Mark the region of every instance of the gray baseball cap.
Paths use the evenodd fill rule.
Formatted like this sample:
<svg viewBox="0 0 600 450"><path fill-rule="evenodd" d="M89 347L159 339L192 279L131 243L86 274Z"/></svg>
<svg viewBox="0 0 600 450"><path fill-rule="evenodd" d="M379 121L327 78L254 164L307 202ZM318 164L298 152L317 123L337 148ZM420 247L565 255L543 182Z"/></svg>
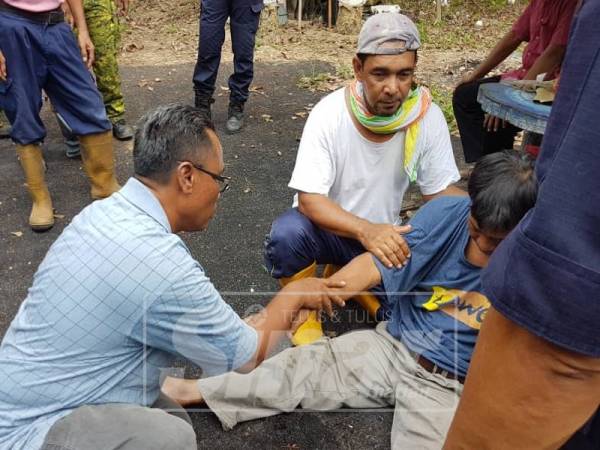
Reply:
<svg viewBox="0 0 600 450"><path fill-rule="evenodd" d="M391 55L404 53L406 51L416 51L420 46L420 39L418 30L412 20L403 14L390 12L375 14L367 19L360 32L358 39L358 46L357 53L361 54L380 55ZM403 41L404 45L384 45L391 41Z"/></svg>

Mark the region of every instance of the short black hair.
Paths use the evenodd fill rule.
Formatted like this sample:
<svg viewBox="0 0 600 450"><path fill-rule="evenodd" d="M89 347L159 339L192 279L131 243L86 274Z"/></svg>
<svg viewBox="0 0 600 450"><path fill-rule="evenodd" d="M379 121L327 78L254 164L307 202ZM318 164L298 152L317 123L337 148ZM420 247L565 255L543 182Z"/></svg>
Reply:
<svg viewBox="0 0 600 450"><path fill-rule="evenodd" d="M134 167L134 174L152 179L160 183L164 183L168 181L171 172L177 165L177 161L188 160L201 164L212 150L207 130L214 130L214 126L203 111L190 105L175 104L161 106L145 114L140 120L136 133L133 151Z"/></svg>
<svg viewBox="0 0 600 450"><path fill-rule="evenodd" d="M510 232L534 205L536 200L538 185L534 170L534 163L532 159L514 150L507 150L483 156L476 164L471 174L468 184L468 191L472 201L471 213L482 231L495 232Z"/></svg>

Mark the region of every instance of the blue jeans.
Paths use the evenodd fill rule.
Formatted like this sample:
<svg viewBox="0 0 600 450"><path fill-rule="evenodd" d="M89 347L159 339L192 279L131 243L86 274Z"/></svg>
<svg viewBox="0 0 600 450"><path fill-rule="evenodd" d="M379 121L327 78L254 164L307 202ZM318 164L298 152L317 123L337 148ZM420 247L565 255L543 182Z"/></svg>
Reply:
<svg viewBox="0 0 600 450"><path fill-rule="evenodd" d="M228 16L230 20L230 26L234 59L234 72L229 79L229 85L231 100L237 103L244 103L249 97L249 88L253 78L253 62L255 38L259 23L260 12L262 8L262 1L252 0L200 0L202 8L200 22L198 57L193 76L194 88L197 93L209 97L213 95L221 56L221 51L225 36L225 26Z"/></svg>
<svg viewBox="0 0 600 450"><path fill-rule="evenodd" d="M0 109L4 110L12 126L11 138L18 144L23 145L42 142L46 135L46 130L39 114L42 106L42 89L48 95L56 112L60 114L76 135L84 135L100 133L111 129L111 123L107 118L102 99L96 87L92 76L83 63L78 44L69 26L65 23L50 25L35 22L7 12L0 12L0 49L5 56L8 76L7 81L0 81Z"/></svg>

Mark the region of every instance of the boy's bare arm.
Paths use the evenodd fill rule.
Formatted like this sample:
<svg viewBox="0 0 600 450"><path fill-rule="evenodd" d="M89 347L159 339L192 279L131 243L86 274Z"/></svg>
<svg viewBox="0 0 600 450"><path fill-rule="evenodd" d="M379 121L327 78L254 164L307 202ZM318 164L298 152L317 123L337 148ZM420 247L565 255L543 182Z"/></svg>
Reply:
<svg viewBox="0 0 600 450"><path fill-rule="evenodd" d="M345 300L351 298L356 294L367 290L381 283L381 275L374 261L372 253L365 253L356 257L349 263L329 278L332 281L344 281L346 285L336 291L337 294Z"/></svg>

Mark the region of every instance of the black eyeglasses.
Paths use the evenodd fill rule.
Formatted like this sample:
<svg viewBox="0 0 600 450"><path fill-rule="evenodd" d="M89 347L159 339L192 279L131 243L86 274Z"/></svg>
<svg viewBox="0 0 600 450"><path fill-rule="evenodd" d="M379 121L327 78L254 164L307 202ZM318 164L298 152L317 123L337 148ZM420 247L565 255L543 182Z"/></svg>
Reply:
<svg viewBox="0 0 600 450"><path fill-rule="evenodd" d="M220 184L221 186L219 193L223 193L230 188L229 183L231 177L224 176L213 173L203 168L202 166L198 165L191 161L187 160L180 160L179 163L185 162L189 163L196 169L208 175Z"/></svg>

